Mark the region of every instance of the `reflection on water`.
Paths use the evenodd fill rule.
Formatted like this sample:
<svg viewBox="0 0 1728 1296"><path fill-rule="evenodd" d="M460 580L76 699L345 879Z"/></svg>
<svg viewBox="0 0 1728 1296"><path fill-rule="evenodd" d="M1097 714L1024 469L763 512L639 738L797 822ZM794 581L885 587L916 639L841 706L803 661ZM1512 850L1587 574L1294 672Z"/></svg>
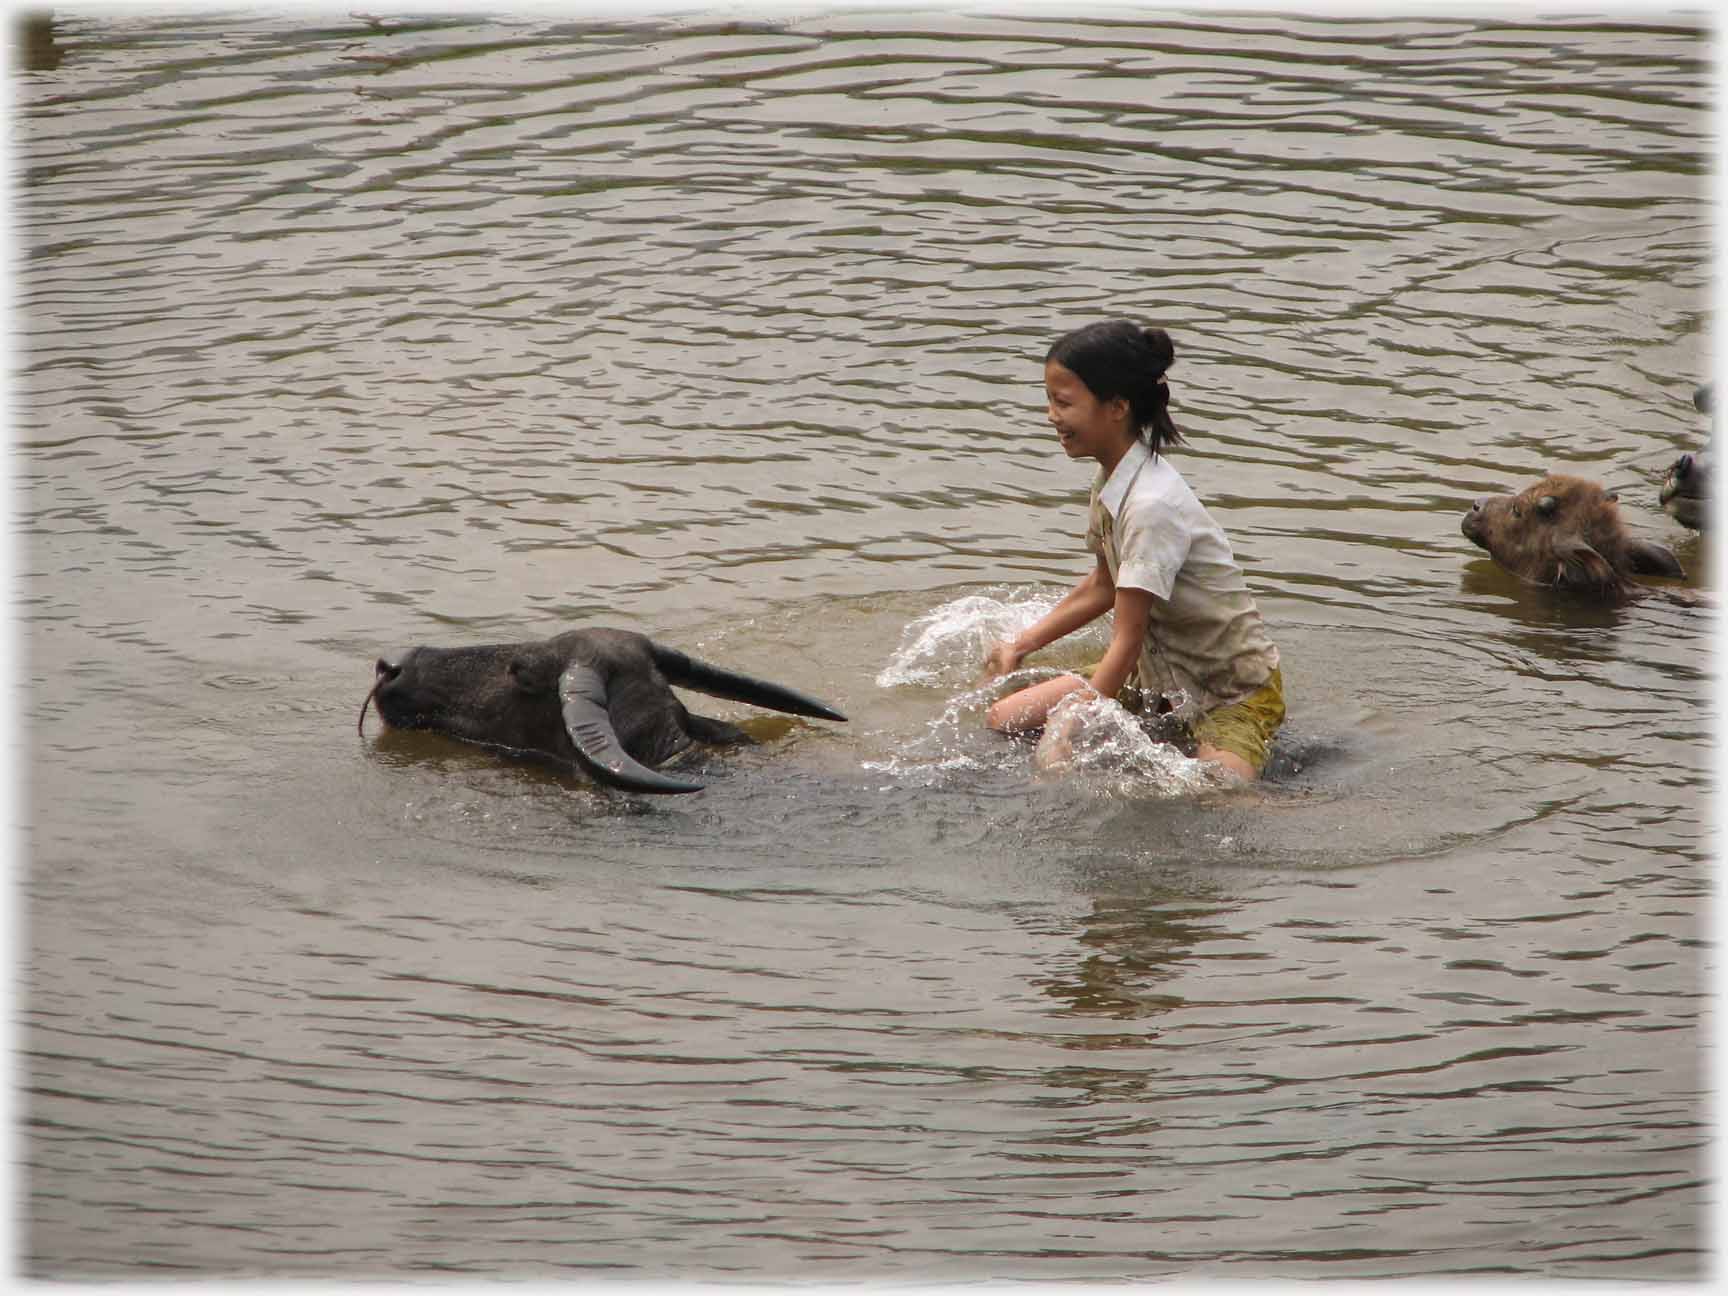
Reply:
<svg viewBox="0 0 1728 1296"><path fill-rule="evenodd" d="M1096 899L1077 941L1081 954L1072 970L1051 978L1043 989L1062 1004L1065 1012L1124 1021L1136 1021L1168 1014L1187 1005L1171 990L1180 983L1182 967L1210 954L1209 942L1233 940L1227 927L1208 920L1227 916L1230 905L1201 905L1185 894L1160 902L1159 896L1103 897ZM1088 1037L1087 1047L1141 1047L1147 1039L1137 1032L1103 1043L1108 1037Z"/></svg>
<svg viewBox="0 0 1728 1296"><path fill-rule="evenodd" d="M1712 613L1655 599L1605 612L1513 581L1458 534L1469 500L1556 468L1609 483L1634 529L1676 549L1695 589L1715 583L1708 548L1659 511L1661 474L1705 436L1689 397L1705 371L1710 89L1705 30L1681 14L788 14L397 16L59 10L21 26L14 71L22 346L13 408L29 748L23 1051L26 1273L50 1278L464 1276L984 1280L1502 1275L1675 1280L1703 1271L1702 908L1709 893ZM1092 561L1080 541L1089 472L1061 456L1042 417L1041 357L1054 335L1106 313L1169 327L1179 468L1229 534L1281 653L1291 711L1274 777L1251 791L1180 787L1183 763L1100 717L1105 749L1039 777L1033 747L983 730L985 646L1048 608ZM833 701L847 727L735 714L757 744L691 755L702 794L650 801L430 736L352 732L375 656L389 645L535 639L576 624L616 624ZM1032 658L1027 673L1087 669L1106 642L1100 627Z"/></svg>

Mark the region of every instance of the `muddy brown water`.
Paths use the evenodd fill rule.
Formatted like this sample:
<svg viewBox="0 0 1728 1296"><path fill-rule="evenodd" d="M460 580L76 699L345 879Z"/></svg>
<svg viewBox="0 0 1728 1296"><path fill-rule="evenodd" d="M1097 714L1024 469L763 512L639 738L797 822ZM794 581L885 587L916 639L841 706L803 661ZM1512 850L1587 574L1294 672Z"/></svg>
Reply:
<svg viewBox="0 0 1728 1296"><path fill-rule="evenodd" d="M1711 554L1655 507L1661 471L1706 435L1689 397L1708 372L1708 36L1690 17L1521 11L1393 15L829 11L408 18L65 9L13 84L20 330L12 412L16 618L23 657L18 1101L22 1264L35 1277L597 1276L703 1279L1698 1277L1705 1263L1713 615L1658 601L1602 612L1515 584L1458 534L1468 500L1561 467L1616 486L1632 527L1673 547L1705 589ZM1087 768L1052 780L978 727L977 643L1078 576L1086 469L1062 458L1042 421L1041 353L1056 332L1108 313L1165 323L1177 340L1178 464L1230 533L1285 660L1293 769L1252 796L1179 788L1155 768ZM747 718L760 746L698 759L704 793L648 802L424 736L353 731L375 654L389 646L538 637L578 623L619 624L830 699L849 726ZM1083 666L1096 637L1041 658Z"/></svg>

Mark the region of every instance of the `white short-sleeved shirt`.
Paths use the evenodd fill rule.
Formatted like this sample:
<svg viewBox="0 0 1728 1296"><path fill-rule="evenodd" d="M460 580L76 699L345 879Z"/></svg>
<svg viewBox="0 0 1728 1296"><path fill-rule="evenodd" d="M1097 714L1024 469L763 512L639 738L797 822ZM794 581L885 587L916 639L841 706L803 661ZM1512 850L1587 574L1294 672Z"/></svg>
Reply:
<svg viewBox="0 0 1728 1296"><path fill-rule="evenodd" d="M1114 584L1148 591L1154 596L1147 633L1136 669L1135 684L1155 692L1185 691L1193 708L1202 714L1241 699L1265 683L1280 661L1224 533L1170 463L1137 441L1106 478L1101 468L1092 491L1087 534L1088 548L1105 559Z"/></svg>

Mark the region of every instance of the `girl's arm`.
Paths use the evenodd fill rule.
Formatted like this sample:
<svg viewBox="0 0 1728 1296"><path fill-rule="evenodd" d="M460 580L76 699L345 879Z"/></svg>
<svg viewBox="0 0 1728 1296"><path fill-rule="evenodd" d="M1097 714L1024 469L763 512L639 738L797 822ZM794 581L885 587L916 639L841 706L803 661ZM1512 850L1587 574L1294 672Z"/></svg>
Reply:
<svg viewBox="0 0 1728 1296"><path fill-rule="evenodd" d="M1104 657L1096 668L1090 680L1091 688L1101 698L1115 698L1134 671L1140 655L1146 632L1153 596L1148 590L1119 585L1115 590L1112 638Z"/></svg>
<svg viewBox="0 0 1728 1296"><path fill-rule="evenodd" d="M1118 604L1118 594L1103 557L1099 556L1093 570L1081 579L1050 612L1012 639L998 642L988 654L984 666L986 679L1016 670L1025 656L1090 623ZM1145 617L1144 612L1139 625L1144 629Z"/></svg>

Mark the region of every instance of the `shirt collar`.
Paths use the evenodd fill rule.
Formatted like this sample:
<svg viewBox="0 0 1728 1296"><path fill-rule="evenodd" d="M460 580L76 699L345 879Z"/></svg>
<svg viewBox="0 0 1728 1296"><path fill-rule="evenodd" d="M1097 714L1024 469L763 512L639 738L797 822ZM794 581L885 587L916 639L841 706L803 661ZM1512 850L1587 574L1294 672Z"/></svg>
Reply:
<svg viewBox="0 0 1728 1296"><path fill-rule="evenodd" d="M1099 499L1113 518L1117 517L1122 503L1140 471L1150 459L1150 454L1144 442L1137 438L1118 462L1100 490Z"/></svg>

